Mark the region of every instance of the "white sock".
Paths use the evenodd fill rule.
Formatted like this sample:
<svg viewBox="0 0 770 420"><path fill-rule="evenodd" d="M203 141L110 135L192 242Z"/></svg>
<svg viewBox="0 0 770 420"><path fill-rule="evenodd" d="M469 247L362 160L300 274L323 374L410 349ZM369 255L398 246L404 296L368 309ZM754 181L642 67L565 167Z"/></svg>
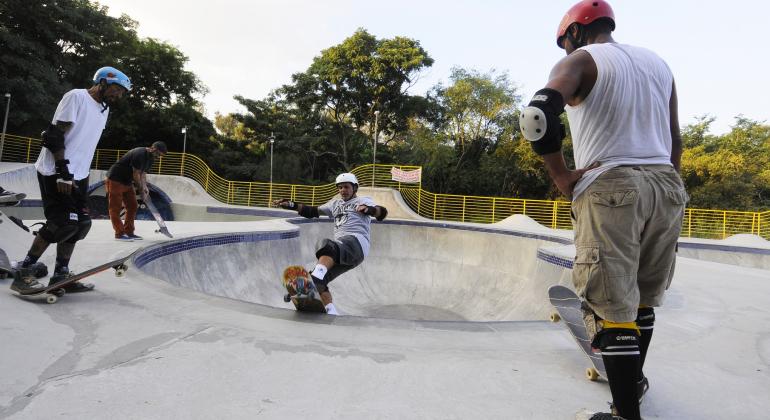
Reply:
<svg viewBox="0 0 770 420"><path fill-rule="evenodd" d="M323 279L328 271L328 270L325 266L321 264L317 264L313 270L311 274L315 277L320 280L324 280Z"/></svg>
<svg viewBox="0 0 770 420"><path fill-rule="evenodd" d="M330 303L325 306L327 313L327 314L334 315L339 315L333 303Z"/></svg>

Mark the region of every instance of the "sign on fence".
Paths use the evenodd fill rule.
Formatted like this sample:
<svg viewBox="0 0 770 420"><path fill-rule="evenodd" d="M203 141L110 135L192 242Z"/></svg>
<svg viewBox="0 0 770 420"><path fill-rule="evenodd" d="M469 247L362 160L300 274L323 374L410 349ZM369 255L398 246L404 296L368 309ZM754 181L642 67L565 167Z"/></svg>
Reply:
<svg viewBox="0 0 770 420"><path fill-rule="evenodd" d="M396 167L392 167L391 172L392 180L395 181L405 183L421 183L421 169L410 171L404 171Z"/></svg>

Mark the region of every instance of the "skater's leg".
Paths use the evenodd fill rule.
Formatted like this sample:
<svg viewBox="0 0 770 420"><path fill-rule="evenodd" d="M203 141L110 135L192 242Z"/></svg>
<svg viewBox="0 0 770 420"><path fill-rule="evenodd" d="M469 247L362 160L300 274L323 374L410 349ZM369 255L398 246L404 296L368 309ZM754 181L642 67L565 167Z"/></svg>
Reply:
<svg viewBox="0 0 770 420"><path fill-rule="evenodd" d="M603 320L601 328L591 344L600 349L607 375L614 407L618 414L625 419L632 420L640 419L639 399L637 395L638 375L640 362L639 333L635 322L619 323Z"/></svg>

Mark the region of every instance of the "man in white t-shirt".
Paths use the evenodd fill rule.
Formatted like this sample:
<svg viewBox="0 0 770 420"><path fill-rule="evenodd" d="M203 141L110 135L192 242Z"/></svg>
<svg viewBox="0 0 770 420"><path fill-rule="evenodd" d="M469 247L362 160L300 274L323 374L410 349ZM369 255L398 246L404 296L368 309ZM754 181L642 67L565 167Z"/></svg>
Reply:
<svg viewBox="0 0 770 420"><path fill-rule="evenodd" d="M57 244L56 265L49 284L64 280L69 274L68 264L77 241L84 239L91 226L88 204L88 178L92 159L98 142L106 125L110 106L131 90L132 86L128 76L113 67L103 67L95 73L92 87L88 89L74 89L65 94L58 105L51 123L42 135L42 149L35 164L46 221L36 236L29 251L19 267L23 275L11 284L11 289L21 293L33 293L45 287L34 278L29 269L35 264L52 242ZM64 288L68 293L90 291L94 286L76 282Z"/></svg>
<svg viewBox="0 0 770 420"><path fill-rule="evenodd" d="M369 253L370 245L370 229L371 217L375 217L379 222L387 217L387 209L374 203L370 197L357 197L358 181L353 173L342 173L335 179L340 198L334 198L320 206L312 206L299 203L286 199L276 200L273 204L289 210L296 210L299 215L308 218L318 217L322 214L334 218L334 239L324 239L316 254L318 260L311 274L312 279L329 314L338 315L332 302L333 300L327 284L345 272L359 265Z"/></svg>
<svg viewBox="0 0 770 420"><path fill-rule="evenodd" d="M667 64L652 51L639 47L616 43L610 34L615 28L614 12L604 0L584 0L574 5L563 18L557 30L557 44L568 54L553 67L546 87L537 92L520 117L522 132L537 153L543 157L548 172L560 191L571 199L576 252L572 276L576 291L583 301L584 319L594 347L600 349L607 374L613 401L613 413L596 413L593 418L640 419L639 403L650 385L642 370L654 326L654 307L659 306L673 276L677 242L688 197L678 172L682 149L679 129L676 92L673 76ZM561 150L561 141L565 135L559 116L566 108L572 136L576 170L567 169Z"/></svg>

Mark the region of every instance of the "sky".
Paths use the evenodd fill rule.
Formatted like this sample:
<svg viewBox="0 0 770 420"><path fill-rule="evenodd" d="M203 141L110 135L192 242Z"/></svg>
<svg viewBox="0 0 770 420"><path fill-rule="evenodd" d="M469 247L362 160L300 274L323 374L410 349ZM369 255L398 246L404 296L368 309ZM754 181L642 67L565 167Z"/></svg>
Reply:
<svg viewBox="0 0 770 420"><path fill-rule="evenodd" d="M111 16L126 14L139 23L138 34L174 45L188 57L187 69L194 72L210 91L202 99L207 115L245 111L232 97L238 94L250 99L262 99L271 91L290 82L292 74L306 70L322 50L340 43L362 27L379 39L403 36L417 40L436 62L422 73L409 93L423 95L438 82L447 84L451 69L457 67L485 72L506 72L519 89L525 103L546 83L551 67L565 54L555 43L556 27L564 14L577 0L524 1L520 0L392 0L379 2L360 0L219 0L213 3L184 0L96 0L109 8ZM678 90L680 125L694 124L699 116L709 115L717 119L710 128L713 134L728 132L738 115L770 123L769 47L763 41L766 37L766 22L770 14L770 3L746 0L719 1L713 0L615 0L610 3L614 9L617 27L613 34L616 41L650 48L665 59L673 71Z"/></svg>

